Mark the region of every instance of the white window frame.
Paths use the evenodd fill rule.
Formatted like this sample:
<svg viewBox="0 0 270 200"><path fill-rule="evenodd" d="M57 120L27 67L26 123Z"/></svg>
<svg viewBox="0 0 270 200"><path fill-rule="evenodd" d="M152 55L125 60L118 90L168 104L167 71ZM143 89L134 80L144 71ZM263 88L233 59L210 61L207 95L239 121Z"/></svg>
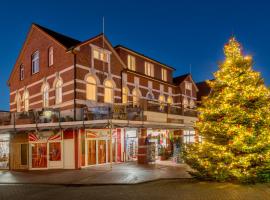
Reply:
<svg viewBox="0 0 270 200"><path fill-rule="evenodd" d="M40 68L39 63L40 65L39 60L39 52L38 50L34 52L31 57L32 72L32 74L34 74L38 73Z"/></svg>
<svg viewBox="0 0 270 200"><path fill-rule="evenodd" d="M55 85L55 104L61 104L63 100L62 95L62 90L63 84L62 80L59 79L59 81L58 79Z"/></svg>
<svg viewBox="0 0 270 200"><path fill-rule="evenodd" d="M168 74L167 69L163 68L161 69L162 79L163 81L167 81L168 79L167 75L168 77Z"/></svg>
<svg viewBox="0 0 270 200"><path fill-rule="evenodd" d="M50 47L49 50L48 55L48 59L49 67L53 65L54 63L54 51L53 47Z"/></svg>
<svg viewBox="0 0 270 200"><path fill-rule="evenodd" d="M123 104L127 104L128 102L129 97L128 99L129 96L129 90L127 86L125 87L123 87L122 92L122 102Z"/></svg>
<svg viewBox="0 0 270 200"><path fill-rule="evenodd" d="M140 100L141 96L140 91L138 88L134 88L132 92L132 100L133 106L139 106L140 104Z"/></svg>
<svg viewBox="0 0 270 200"><path fill-rule="evenodd" d="M135 71L136 69L136 58L134 56L130 55L127 56L128 69Z"/></svg>
<svg viewBox="0 0 270 200"><path fill-rule="evenodd" d="M20 66L20 80L24 80L24 65L22 63Z"/></svg>
<svg viewBox="0 0 270 200"><path fill-rule="evenodd" d="M43 100L43 108L45 108L49 107L49 85L47 84L45 84L43 88L42 94Z"/></svg>
<svg viewBox="0 0 270 200"><path fill-rule="evenodd" d="M146 62L145 60L145 74L149 76L154 77L154 64L149 62Z"/></svg>
<svg viewBox="0 0 270 200"><path fill-rule="evenodd" d="M88 76L86 79L86 99L92 101L96 101L97 99L97 81L95 77L93 76ZM92 82L87 81L89 80L90 77L93 81L94 82Z"/></svg>
<svg viewBox="0 0 270 200"><path fill-rule="evenodd" d="M101 61L109 63L109 56L110 56L108 52L107 54L107 51L100 48L101 49L97 48L93 48L93 58L98 60L102 60Z"/></svg>
<svg viewBox="0 0 270 200"><path fill-rule="evenodd" d="M24 105L24 109L27 113L29 110L29 92L26 90L24 93L23 97L24 97L23 101Z"/></svg>
<svg viewBox="0 0 270 200"><path fill-rule="evenodd" d="M190 82L185 82L185 89L188 90L192 91L192 83Z"/></svg>
<svg viewBox="0 0 270 200"><path fill-rule="evenodd" d="M112 80L106 80L104 83L104 103L110 103L110 104L114 103L114 89ZM111 85L112 86L108 86L107 83L110 83Z"/></svg>

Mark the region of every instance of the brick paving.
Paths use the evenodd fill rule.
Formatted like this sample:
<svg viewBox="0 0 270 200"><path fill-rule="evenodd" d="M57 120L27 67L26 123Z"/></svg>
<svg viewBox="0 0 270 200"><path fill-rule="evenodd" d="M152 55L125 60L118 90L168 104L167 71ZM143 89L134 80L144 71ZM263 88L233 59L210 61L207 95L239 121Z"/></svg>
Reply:
<svg viewBox="0 0 270 200"><path fill-rule="evenodd" d="M188 166L182 164L178 165L163 165L159 164L143 165L139 165L133 162L131 163L126 163L118 164L114 164L111 171L110 165L105 165L96 167L92 167L80 170L54 170L32 171L0 171L0 184L44 184L77 185L85 185L108 184L134 184L156 180L165 179L187 179L191 178L187 171L189 169Z"/></svg>
<svg viewBox="0 0 270 200"><path fill-rule="evenodd" d="M68 200L85 200L89 199L94 200L110 200L114 199L121 200L162 200L166 199L175 200L266 200L270 199L270 184L240 185L228 183L195 182L192 180L168 180L166 181L160 181L134 185L124 185L90 186L77 187L71 186L72 187L56 185L22 185L18 184L12 185L0 185L0 200L19 200L23 199L32 200L36 199L43 200L57 200L61 199Z"/></svg>

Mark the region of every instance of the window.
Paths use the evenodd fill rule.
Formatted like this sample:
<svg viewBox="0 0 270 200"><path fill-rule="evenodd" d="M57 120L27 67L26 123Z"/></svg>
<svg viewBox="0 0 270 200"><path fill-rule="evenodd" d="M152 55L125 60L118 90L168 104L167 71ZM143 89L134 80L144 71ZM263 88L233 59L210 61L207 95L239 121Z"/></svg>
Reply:
<svg viewBox="0 0 270 200"><path fill-rule="evenodd" d="M163 111L165 107L165 99L164 95L160 95L159 97L160 109L161 110Z"/></svg>
<svg viewBox="0 0 270 200"><path fill-rule="evenodd" d="M55 103L58 104L62 103L62 86L63 84L61 80L57 80L55 87Z"/></svg>
<svg viewBox="0 0 270 200"><path fill-rule="evenodd" d="M146 62L145 63L145 73L146 75L154 77L154 65L152 63Z"/></svg>
<svg viewBox="0 0 270 200"><path fill-rule="evenodd" d="M128 92L129 94L128 89L127 87L123 87L122 94L122 103L127 104L128 102Z"/></svg>
<svg viewBox="0 0 270 200"><path fill-rule="evenodd" d="M20 65L20 80L23 80L24 78L24 66L22 65Z"/></svg>
<svg viewBox="0 0 270 200"><path fill-rule="evenodd" d="M169 96L167 99L167 103L170 105L174 104L173 103L173 99L172 96Z"/></svg>
<svg viewBox="0 0 270 200"><path fill-rule="evenodd" d="M109 58L108 54L103 50L102 49L98 50L99 49L94 49L93 52L94 58L105 62L108 62L108 58Z"/></svg>
<svg viewBox="0 0 270 200"><path fill-rule="evenodd" d="M113 83L111 81L107 80L106 82L105 80L104 87L105 87L104 90L104 102L107 103L113 103L113 97L114 99L113 94Z"/></svg>
<svg viewBox="0 0 270 200"><path fill-rule="evenodd" d="M148 92L146 96L147 99L150 100L154 100L154 95L150 92Z"/></svg>
<svg viewBox="0 0 270 200"><path fill-rule="evenodd" d="M185 89L188 90L192 90L192 83L188 82L185 82Z"/></svg>
<svg viewBox="0 0 270 200"><path fill-rule="evenodd" d="M39 71L39 51L36 51L32 56L32 74L38 73Z"/></svg>
<svg viewBox="0 0 270 200"><path fill-rule="evenodd" d="M43 92L42 90L43 96L43 107L45 108L49 106L49 86L47 83L43 88Z"/></svg>
<svg viewBox="0 0 270 200"><path fill-rule="evenodd" d="M185 97L184 96L183 103L183 107L186 108L188 107L188 99Z"/></svg>
<svg viewBox="0 0 270 200"><path fill-rule="evenodd" d="M163 81L167 81L167 70L163 68L161 69L162 79Z"/></svg>
<svg viewBox="0 0 270 200"><path fill-rule="evenodd" d="M54 62L54 52L53 47L50 47L49 50L48 56L48 60L49 66L52 66Z"/></svg>
<svg viewBox="0 0 270 200"><path fill-rule="evenodd" d="M136 67L135 57L130 55L128 55L128 69L135 71Z"/></svg>
<svg viewBox="0 0 270 200"><path fill-rule="evenodd" d="M137 89L133 89L132 93L133 99L133 106L139 106L140 104L140 91Z"/></svg>
<svg viewBox="0 0 270 200"><path fill-rule="evenodd" d="M24 105L24 109L27 113L29 110L29 92L26 90L24 93L24 100L23 98Z"/></svg>
<svg viewBox="0 0 270 200"><path fill-rule="evenodd" d="M86 99L89 100L96 101L96 100L97 94L96 96L97 88L97 83L96 79L92 76L88 76L86 80L87 84L86 82Z"/></svg>
<svg viewBox="0 0 270 200"><path fill-rule="evenodd" d="M195 107L195 103L194 100L191 99L190 102L189 106L191 107L189 108L194 108Z"/></svg>
<svg viewBox="0 0 270 200"><path fill-rule="evenodd" d="M21 155L20 158L21 156L20 162L21 160L20 164L23 165L27 165L28 163L28 144L21 144L20 146L21 150L20 153L21 151Z"/></svg>
<svg viewBox="0 0 270 200"><path fill-rule="evenodd" d="M184 142L185 144L194 143L195 141L195 131L189 130L184 130L184 135L183 133L184 137Z"/></svg>
<svg viewBox="0 0 270 200"><path fill-rule="evenodd" d="M20 94L17 94L16 97L16 110L17 112L21 112L21 98Z"/></svg>

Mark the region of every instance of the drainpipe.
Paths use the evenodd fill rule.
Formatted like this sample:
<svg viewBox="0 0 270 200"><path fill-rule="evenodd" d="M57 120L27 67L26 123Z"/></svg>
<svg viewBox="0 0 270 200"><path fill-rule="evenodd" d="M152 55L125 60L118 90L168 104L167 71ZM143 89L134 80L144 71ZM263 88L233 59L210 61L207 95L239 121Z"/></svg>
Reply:
<svg viewBox="0 0 270 200"><path fill-rule="evenodd" d="M73 79L74 83L74 114L73 112L74 116L74 121L76 121L76 97L77 99L76 89L77 85L76 84L76 79L77 75L76 70L76 65L77 59L75 49L72 49L72 53L74 56L74 75L73 73L74 77L74 81Z"/></svg>

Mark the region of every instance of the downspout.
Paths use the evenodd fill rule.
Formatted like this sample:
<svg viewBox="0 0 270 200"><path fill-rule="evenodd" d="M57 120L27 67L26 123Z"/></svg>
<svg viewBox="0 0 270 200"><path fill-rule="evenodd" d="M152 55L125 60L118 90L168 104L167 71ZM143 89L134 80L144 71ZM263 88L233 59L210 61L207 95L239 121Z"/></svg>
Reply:
<svg viewBox="0 0 270 200"><path fill-rule="evenodd" d="M74 64L74 75L73 73L74 79L73 78L74 84L74 114L73 112L74 116L74 121L76 121L76 113L77 115L76 108L76 97L77 99L76 88L77 88L76 81L77 74L76 69L76 65L77 59L75 49L72 49L72 53L74 56L74 62L73 60Z"/></svg>

